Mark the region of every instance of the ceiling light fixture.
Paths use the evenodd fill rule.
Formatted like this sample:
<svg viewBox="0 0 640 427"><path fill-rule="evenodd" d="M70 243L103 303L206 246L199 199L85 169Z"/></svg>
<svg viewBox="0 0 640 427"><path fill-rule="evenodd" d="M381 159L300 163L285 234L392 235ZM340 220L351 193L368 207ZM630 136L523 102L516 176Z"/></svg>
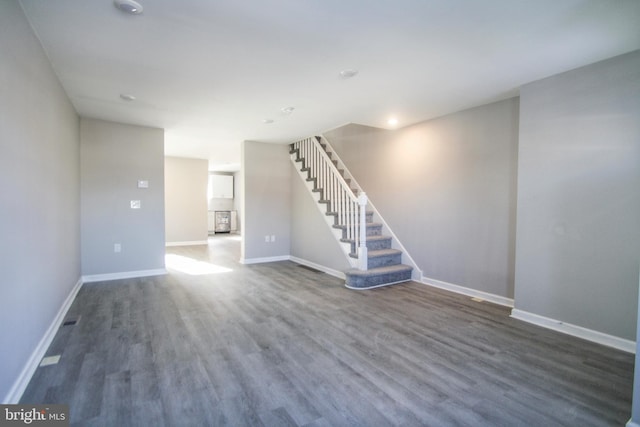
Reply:
<svg viewBox="0 0 640 427"><path fill-rule="evenodd" d="M136 97L132 95L128 94L120 94L120 98L125 101L129 101L128 102L136 100Z"/></svg>
<svg viewBox="0 0 640 427"><path fill-rule="evenodd" d="M386 122L391 126L395 126L399 123L398 122L397 118L391 118Z"/></svg>
<svg viewBox="0 0 640 427"><path fill-rule="evenodd" d="M354 69L346 69L340 72L340 76L344 79L352 78L353 77L358 74L358 71Z"/></svg>
<svg viewBox="0 0 640 427"><path fill-rule="evenodd" d="M133 0L114 0L114 6L119 10L125 13L130 14L141 14L144 8L137 2Z"/></svg>
<svg viewBox="0 0 640 427"><path fill-rule="evenodd" d="M286 107L281 109L281 112L286 115L291 114L295 109L295 107L293 107L289 106L291 107Z"/></svg>

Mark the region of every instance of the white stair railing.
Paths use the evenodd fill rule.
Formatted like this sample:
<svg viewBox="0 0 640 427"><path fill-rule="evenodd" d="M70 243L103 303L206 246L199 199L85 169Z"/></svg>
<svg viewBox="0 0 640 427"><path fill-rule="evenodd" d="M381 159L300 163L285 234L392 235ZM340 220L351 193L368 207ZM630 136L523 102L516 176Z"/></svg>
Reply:
<svg viewBox="0 0 640 427"><path fill-rule="evenodd" d="M311 137L296 142L292 144L294 150L298 151L297 155L303 162L302 168L308 170L309 178L315 179L315 187L321 190L321 200L328 205L328 211L337 217L337 223L345 228L343 238L355 242L358 260L358 269L367 271L366 220L366 208L368 200L366 194L362 191L357 197L326 152L315 137Z"/></svg>

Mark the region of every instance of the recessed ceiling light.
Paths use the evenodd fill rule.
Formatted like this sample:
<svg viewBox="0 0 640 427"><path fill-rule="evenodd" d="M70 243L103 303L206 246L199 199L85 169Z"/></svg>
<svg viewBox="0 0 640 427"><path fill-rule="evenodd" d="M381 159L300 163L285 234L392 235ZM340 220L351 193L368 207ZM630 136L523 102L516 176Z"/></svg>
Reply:
<svg viewBox="0 0 640 427"><path fill-rule="evenodd" d="M136 100L136 97L132 95L128 94L120 94L120 98L123 100L128 101L132 101Z"/></svg>
<svg viewBox="0 0 640 427"><path fill-rule="evenodd" d="M274 122L274 120L270 119L264 119L261 121L265 124L270 124Z"/></svg>
<svg viewBox="0 0 640 427"><path fill-rule="evenodd" d="M358 74L358 71L354 69L347 69L340 72L340 76L345 79L347 79L353 77Z"/></svg>
<svg viewBox="0 0 640 427"><path fill-rule="evenodd" d="M398 124L398 120L395 118L391 118L386 122L391 126L396 126Z"/></svg>
<svg viewBox="0 0 640 427"><path fill-rule="evenodd" d="M295 107L284 107L286 108L282 108L281 111L283 114L287 114L287 115L292 113L295 109Z"/></svg>
<svg viewBox="0 0 640 427"><path fill-rule="evenodd" d="M114 0L114 6L121 11L125 13L132 14L141 14L144 8L137 2L133 0Z"/></svg>

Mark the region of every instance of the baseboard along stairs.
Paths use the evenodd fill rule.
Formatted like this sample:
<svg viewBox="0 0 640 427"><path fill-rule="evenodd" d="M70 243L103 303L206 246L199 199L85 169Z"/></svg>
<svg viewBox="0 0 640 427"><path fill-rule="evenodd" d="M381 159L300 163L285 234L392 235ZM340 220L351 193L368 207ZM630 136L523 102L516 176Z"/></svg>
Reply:
<svg viewBox="0 0 640 427"><path fill-rule="evenodd" d="M402 263L405 256L404 251L394 246L394 237L382 233L387 226L383 221L376 222L377 211L371 209L366 195L350 176L345 175L345 169L340 167L342 163L324 138L317 136L298 141L290 145L290 153L292 161L314 198L328 225L339 242L352 268L344 272L347 287L353 289L369 289L408 281L412 279L413 266Z"/></svg>

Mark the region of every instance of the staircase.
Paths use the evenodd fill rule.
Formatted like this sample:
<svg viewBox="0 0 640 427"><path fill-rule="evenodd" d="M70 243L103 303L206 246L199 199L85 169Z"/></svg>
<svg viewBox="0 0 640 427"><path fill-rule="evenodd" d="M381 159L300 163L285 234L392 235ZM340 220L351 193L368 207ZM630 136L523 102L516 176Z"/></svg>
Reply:
<svg viewBox="0 0 640 427"><path fill-rule="evenodd" d="M345 171L335 154L321 137L312 137L290 144L290 155L301 177L306 181L311 192L317 194L315 198L335 236L339 241L352 268L345 271L346 287L354 289L369 289L407 281L412 279L413 266L402 264L404 254L402 250L394 247L394 237L382 234L387 224L373 221L376 211L370 208L366 195L352 179L345 175Z"/></svg>

